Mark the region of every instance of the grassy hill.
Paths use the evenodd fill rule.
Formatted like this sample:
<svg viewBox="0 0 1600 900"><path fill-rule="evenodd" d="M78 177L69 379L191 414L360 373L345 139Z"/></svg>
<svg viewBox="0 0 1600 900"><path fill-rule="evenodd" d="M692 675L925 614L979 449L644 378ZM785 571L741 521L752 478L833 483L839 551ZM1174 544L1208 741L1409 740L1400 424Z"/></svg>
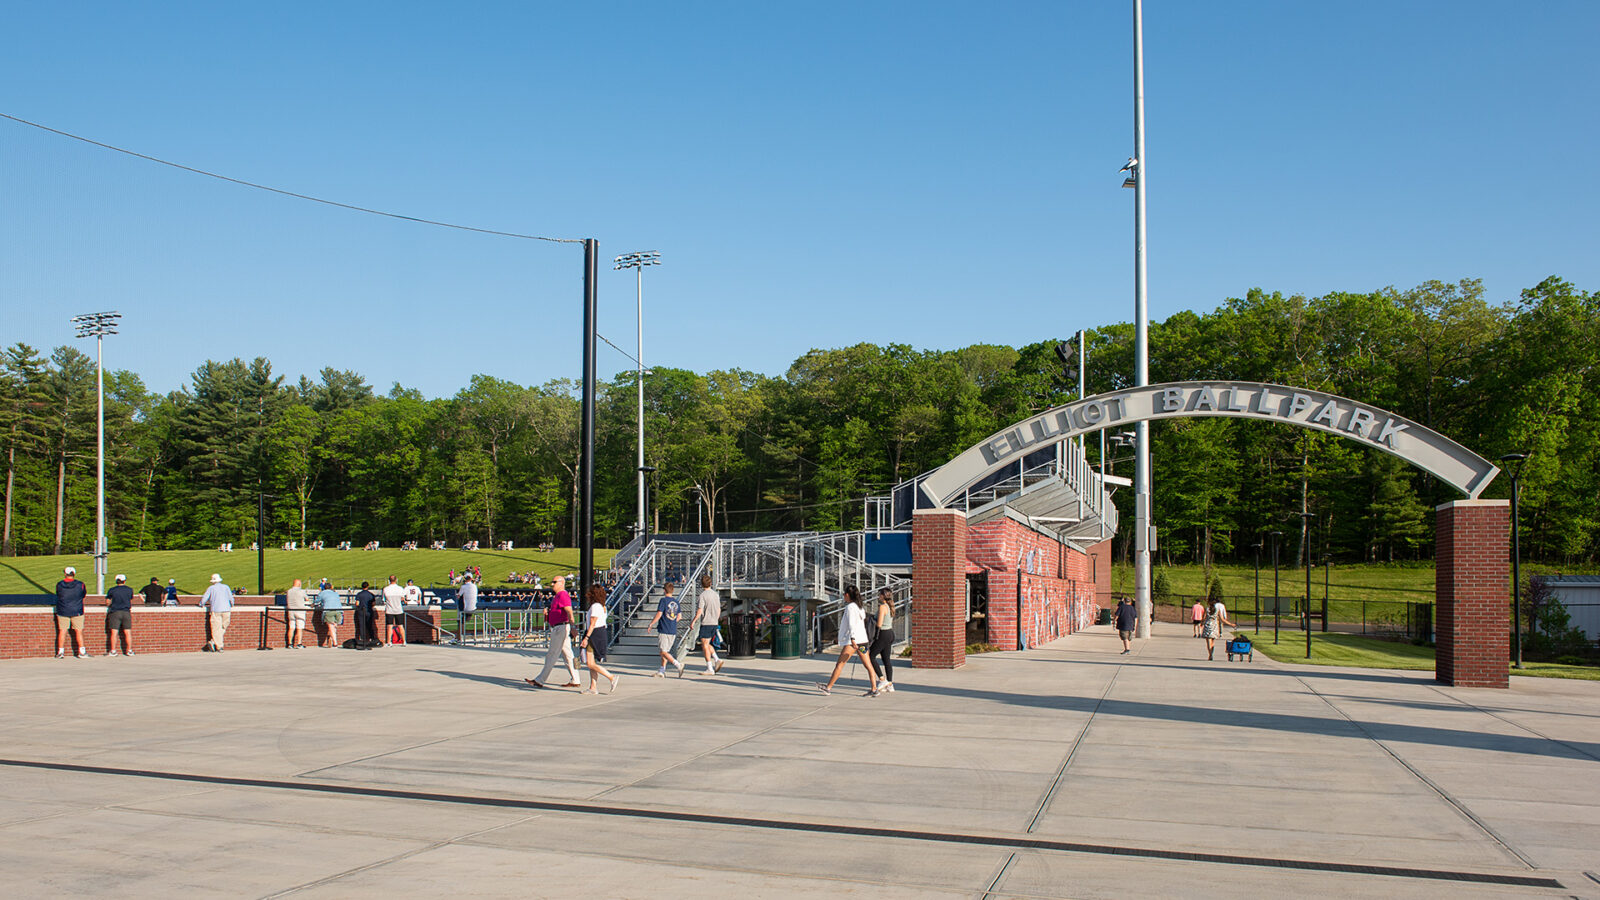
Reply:
<svg viewBox="0 0 1600 900"><path fill-rule="evenodd" d="M539 573L547 584L554 575L577 572L579 552L576 548L561 548L545 554L532 550L466 552L461 550L291 551L268 549L265 553L265 585L268 592L283 592L296 576L311 584L326 576L338 587L357 586L363 579L381 585L392 574L424 586L446 584L446 574L452 567L458 572L475 565L481 567L485 585L501 584L511 571ZM107 587L117 573L125 574L135 590L156 576L164 586L169 578L176 578L181 593L202 594L212 573L220 573L228 584L254 591L257 583L257 554L247 551L222 553L212 550L121 552L111 555ZM93 561L86 555L0 558L0 594L51 592L66 565L76 566L82 579L94 586ZM605 567L616 550L595 550L596 566Z"/></svg>

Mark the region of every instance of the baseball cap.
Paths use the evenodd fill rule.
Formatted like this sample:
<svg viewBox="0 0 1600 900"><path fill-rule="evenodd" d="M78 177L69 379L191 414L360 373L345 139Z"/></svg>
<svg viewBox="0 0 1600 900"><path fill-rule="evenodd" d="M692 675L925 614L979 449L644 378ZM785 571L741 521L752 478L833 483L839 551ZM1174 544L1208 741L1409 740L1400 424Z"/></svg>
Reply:
<svg viewBox="0 0 1600 900"><path fill-rule="evenodd" d="M66 566L63 571L65 575L76 575L76 571L75 567L71 566Z"/></svg>
<svg viewBox="0 0 1600 900"><path fill-rule="evenodd" d="M115 577L115 581L119 583L126 582L126 574L117 574Z"/></svg>
<svg viewBox="0 0 1600 900"><path fill-rule="evenodd" d="M169 579L168 584L173 585L175 585L175 579Z"/></svg>

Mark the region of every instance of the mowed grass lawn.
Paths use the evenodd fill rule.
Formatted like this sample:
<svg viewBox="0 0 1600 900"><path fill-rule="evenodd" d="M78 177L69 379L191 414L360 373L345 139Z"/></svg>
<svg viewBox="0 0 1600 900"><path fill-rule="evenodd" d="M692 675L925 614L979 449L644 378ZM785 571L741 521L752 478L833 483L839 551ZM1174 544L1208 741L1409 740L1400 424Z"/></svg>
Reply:
<svg viewBox="0 0 1600 900"><path fill-rule="evenodd" d="M1277 645L1272 644L1272 631L1238 633L1251 639L1255 650L1276 661L1305 664L1383 669L1434 670L1435 650L1429 647L1346 634L1313 632L1310 659L1306 658L1305 632L1282 630ZM1600 667L1562 665L1554 663L1525 662L1523 670L1512 669L1510 674L1600 681Z"/></svg>
<svg viewBox="0 0 1600 900"><path fill-rule="evenodd" d="M537 572L547 585L554 576L578 571L579 550L563 547L547 553L521 549L510 551L482 550L471 552L457 550L291 551L268 549L265 553L265 586L268 593L283 592L297 576L311 585L326 576L338 587L354 587L364 580L377 584L386 583L388 575L396 575L402 583L408 578L425 587L447 584L447 571L480 566L486 586L502 584L510 572ZM162 585L175 578L181 594L202 594L212 573L220 573L227 584L254 592L257 582L257 554L244 549L225 554L213 550L116 552L109 557L108 588L116 574L123 572L136 590L156 576ZM0 594L52 593L66 565L76 566L80 577L94 589L93 561L88 555L0 557ZM604 569L616 551L595 549L595 565Z"/></svg>

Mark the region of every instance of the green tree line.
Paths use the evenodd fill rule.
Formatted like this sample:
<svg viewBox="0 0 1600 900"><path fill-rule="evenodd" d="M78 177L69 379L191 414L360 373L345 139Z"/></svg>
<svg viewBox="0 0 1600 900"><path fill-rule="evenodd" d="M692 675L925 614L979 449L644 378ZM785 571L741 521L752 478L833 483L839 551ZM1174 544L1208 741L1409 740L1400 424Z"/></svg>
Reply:
<svg viewBox="0 0 1600 900"><path fill-rule="evenodd" d="M323 541L574 542L580 429L577 384L566 379L531 387L480 375L453 397L429 399L399 385L381 395L358 373L330 368L291 384L263 358L202 363L181 391L153 394L132 371L106 373L107 536L112 550L200 548L255 540L258 497L266 504L266 543ZM1523 552L1548 561L1594 561L1600 548L1600 296L1551 277L1507 303L1490 303L1475 280L1307 298L1254 290L1205 314L1184 311L1150 327L1151 381L1235 379L1283 383L1341 394L1412 418L1489 457L1529 451L1522 473ZM1077 397L1078 373L1058 357L1053 337L1020 348L980 344L947 351L869 344L808 352L777 377L736 370L655 369L644 382L652 530L753 531L860 527L867 497L941 463L1007 424ZM1264 532L1283 531L1286 562L1310 551L1348 561L1420 559L1432 554L1432 507L1458 496L1425 473L1355 442L1291 426L1220 418L1153 422L1154 500L1163 562L1247 561ZM0 357L0 459L5 465L4 553L82 552L92 547L95 511L95 373L92 358L69 346L48 354L18 343ZM627 541L635 514L636 375L628 370L598 387L596 539L613 547ZM1134 331L1125 322L1088 331L1086 380L1089 394L1130 386ZM1131 475L1131 451L1089 440L1090 462ZM1487 496L1507 496L1509 481L1502 475ZM1130 521L1131 490L1116 497Z"/></svg>

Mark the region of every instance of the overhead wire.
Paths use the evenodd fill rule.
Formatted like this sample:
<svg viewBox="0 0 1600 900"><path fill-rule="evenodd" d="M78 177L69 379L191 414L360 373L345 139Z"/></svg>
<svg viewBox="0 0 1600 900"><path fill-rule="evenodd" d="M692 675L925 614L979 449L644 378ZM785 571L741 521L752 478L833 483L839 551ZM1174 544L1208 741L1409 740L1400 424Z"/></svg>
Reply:
<svg viewBox="0 0 1600 900"><path fill-rule="evenodd" d="M582 243L582 239L547 237L464 225L368 208L278 188L174 162L92 139L5 113L0 112L0 117L24 125L98 147L184 171L251 188L349 210L428 225L484 234L557 243Z"/></svg>

